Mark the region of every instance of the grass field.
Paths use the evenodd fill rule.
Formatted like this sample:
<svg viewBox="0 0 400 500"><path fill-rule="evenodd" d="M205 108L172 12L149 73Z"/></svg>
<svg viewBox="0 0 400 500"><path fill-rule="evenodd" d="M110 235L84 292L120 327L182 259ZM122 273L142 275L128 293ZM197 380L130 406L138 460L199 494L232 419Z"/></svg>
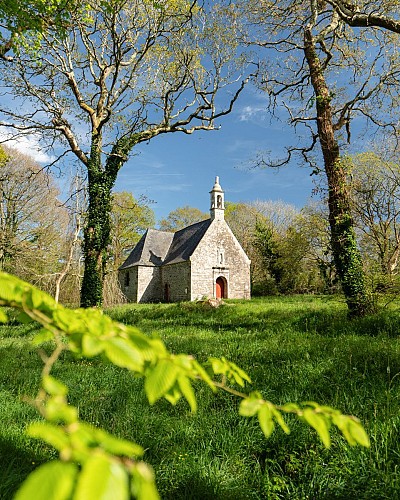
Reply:
<svg viewBox="0 0 400 500"><path fill-rule="evenodd" d="M70 387L70 400L79 407L81 418L141 444L146 450L145 460L154 466L161 497L167 499L400 499L400 435L400 314L395 305L370 318L348 321L344 304L332 297L301 296L257 299L247 302L229 302L216 310L193 304L128 305L109 311L114 319L140 327L144 332L161 336L171 351L191 353L203 362L210 356L225 356L247 371L253 382L247 390L259 389L264 397L276 403L313 400L358 416L364 424L371 439L371 449L352 448L334 431L332 449L325 450L313 430L296 421L287 419L293 433L286 435L278 429L268 441L264 437L256 420L238 417L238 398L224 393L214 394L201 384L196 386L199 405L198 413L191 416L187 403L181 401L174 407L162 400L151 408L146 401L141 382L122 370L100 360L78 360L66 353L53 373ZM36 326L15 323L0 328L0 400L2 411L0 426L0 499L10 499L20 481L37 465L56 455L52 449L24 435L24 429L29 421L37 418L35 411L23 400L36 394L41 362L30 341Z"/></svg>

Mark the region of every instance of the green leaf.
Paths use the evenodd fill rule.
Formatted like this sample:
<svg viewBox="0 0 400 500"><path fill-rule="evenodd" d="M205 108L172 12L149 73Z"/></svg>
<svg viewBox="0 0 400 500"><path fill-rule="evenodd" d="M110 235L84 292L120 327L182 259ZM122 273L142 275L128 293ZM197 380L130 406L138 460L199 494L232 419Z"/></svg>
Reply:
<svg viewBox="0 0 400 500"><path fill-rule="evenodd" d="M74 464L57 461L52 461L41 466L28 476L15 495L14 500L68 500L71 498L77 472L77 468Z"/></svg>
<svg viewBox="0 0 400 500"><path fill-rule="evenodd" d="M321 440L326 448L330 448L331 442L330 437L329 430L326 419L324 415L316 413L313 409L309 408L305 408L303 412L303 417L306 422L312 427L316 430Z"/></svg>
<svg viewBox="0 0 400 500"><path fill-rule="evenodd" d="M165 355L166 353L165 347L161 341L157 339L150 339L148 338L136 328L132 327L127 327L123 324L125 332L125 329L131 341L140 351L143 357L147 361L154 361L160 355Z"/></svg>
<svg viewBox="0 0 400 500"><path fill-rule="evenodd" d="M227 363L220 359L216 358L209 358L208 361L211 365L214 374L225 374L228 369Z"/></svg>
<svg viewBox="0 0 400 500"><path fill-rule="evenodd" d="M347 428L354 441L362 446L366 447L370 447L370 441L368 436L365 430L360 422L355 418L350 416Z"/></svg>
<svg viewBox="0 0 400 500"><path fill-rule="evenodd" d="M129 485L127 472L121 464L109 457L101 455L94 455L87 460L83 467L81 474L79 475L77 487L74 496L74 500L129 500Z"/></svg>
<svg viewBox="0 0 400 500"><path fill-rule="evenodd" d="M111 338L104 342L105 346L105 352L110 361L116 365L122 367L127 368L133 371L141 373L143 369L143 358L140 352L128 339L118 338Z"/></svg>
<svg viewBox="0 0 400 500"><path fill-rule="evenodd" d="M58 305L55 301L53 297L35 287L28 285L27 290L25 294L24 299L25 304L30 308L39 310L44 311L52 311L57 309Z"/></svg>
<svg viewBox="0 0 400 500"><path fill-rule="evenodd" d="M212 380L204 368L195 360L192 361L192 366L193 368L204 382L206 382L209 387L216 393L217 389L214 384Z"/></svg>
<svg viewBox="0 0 400 500"><path fill-rule="evenodd" d="M288 434L290 433L290 430L283 418L280 412L270 403L269 403L271 411L275 420L287 435Z"/></svg>
<svg viewBox="0 0 400 500"><path fill-rule="evenodd" d="M173 387L166 393L164 394L164 398L173 405L176 405L182 396L182 393L179 388L177 383L175 383Z"/></svg>
<svg viewBox="0 0 400 500"><path fill-rule="evenodd" d="M54 337L53 333L46 329L42 329L33 337L32 342L32 344L36 346L40 345L46 342L54 339Z"/></svg>
<svg viewBox="0 0 400 500"><path fill-rule="evenodd" d="M82 355L88 357L93 357L101 353L104 349L104 342L100 339L89 334L85 334L82 338Z"/></svg>
<svg viewBox="0 0 400 500"><path fill-rule="evenodd" d="M47 420L55 422L61 422L69 424L78 421L78 412L76 407L67 404L64 398L60 398L60 395L49 399L46 405L46 416Z"/></svg>
<svg viewBox="0 0 400 500"><path fill-rule="evenodd" d="M22 295L29 285L18 278L3 272L0 272L0 299L4 300L8 304L16 303L21 306L22 300Z"/></svg>
<svg viewBox="0 0 400 500"><path fill-rule="evenodd" d="M245 416L250 417L255 415L263 404L263 400L260 398L254 397L254 395L251 395L247 398L242 400L239 407L239 413L241 416Z"/></svg>
<svg viewBox="0 0 400 500"><path fill-rule="evenodd" d="M233 373L234 377L236 381L239 385L244 386L243 380L248 382L251 383L251 380L248 374L234 363L233 362L229 362L229 366Z"/></svg>
<svg viewBox="0 0 400 500"><path fill-rule="evenodd" d="M7 323L8 319L7 315L6 314L3 309L0 308L0 323Z"/></svg>
<svg viewBox="0 0 400 500"><path fill-rule="evenodd" d="M54 311L53 319L57 327L66 332L71 332L76 330L76 326L82 330L82 321L80 321L79 315L78 311L72 311L61 307Z"/></svg>
<svg viewBox="0 0 400 500"><path fill-rule="evenodd" d="M294 403L286 403L281 407L282 411L287 412L295 412L297 413L300 409L299 405L298 405Z"/></svg>
<svg viewBox="0 0 400 500"><path fill-rule="evenodd" d="M60 451L69 447L69 440L63 429L54 425L48 423L42 422L35 422L30 424L27 431L29 436L36 438L42 439L49 444L53 446Z"/></svg>
<svg viewBox="0 0 400 500"><path fill-rule="evenodd" d="M348 429L348 422L349 418L347 415L339 414L340 415L335 415L332 417L332 421L339 429L342 433L347 442L352 446L356 445L356 441L355 440L352 436Z"/></svg>
<svg viewBox="0 0 400 500"><path fill-rule="evenodd" d="M179 376L177 380L178 380L178 384L181 391L183 395L186 399L190 406L192 412L195 413L197 410L197 403L195 395L189 379L187 377L183 376Z"/></svg>
<svg viewBox="0 0 400 500"><path fill-rule="evenodd" d="M145 381L145 390L150 404L152 404L165 395L174 385L180 370L174 363L169 360L161 360L150 372Z"/></svg>
<svg viewBox="0 0 400 500"><path fill-rule="evenodd" d="M144 451L142 447L135 443L122 439L121 439L109 434L105 431L101 429L95 429L95 437L101 447L110 454L127 456L128 457L138 457L143 455Z"/></svg>
<svg viewBox="0 0 400 500"><path fill-rule="evenodd" d="M68 392L68 388L62 383L50 375L45 375L42 379L42 385L46 392L51 395L56 395L65 396Z"/></svg>
<svg viewBox="0 0 400 500"><path fill-rule="evenodd" d="M270 408L268 404L263 404L258 411L258 421L259 419L260 426L264 434L267 438L271 435L274 430L275 425L273 420L273 416Z"/></svg>
<svg viewBox="0 0 400 500"><path fill-rule="evenodd" d="M138 500L159 500L160 498L156 486L155 481L154 474L151 468L146 464L142 462L138 462L134 467L132 471L132 476L131 491L133 496Z"/></svg>

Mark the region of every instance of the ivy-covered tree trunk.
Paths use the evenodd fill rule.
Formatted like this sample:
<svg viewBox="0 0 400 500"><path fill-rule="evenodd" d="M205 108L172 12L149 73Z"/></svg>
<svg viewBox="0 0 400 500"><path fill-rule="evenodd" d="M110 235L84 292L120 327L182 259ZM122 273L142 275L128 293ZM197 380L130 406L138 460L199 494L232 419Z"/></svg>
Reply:
<svg viewBox="0 0 400 500"><path fill-rule="evenodd" d="M315 48L315 43L310 28L306 28L304 40L304 51L310 72L311 80L316 98L317 123L319 138L324 160L324 165L328 183L328 201L332 248L335 264L348 307L350 316L363 316L370 310L370 305L366 291L365 280L361 256L357 246L350 208L350 202L347 188L346 173L340 158L339 146L335 136L331 105L331 95L325 80L322 66Z"/></svg>
<svg viewBox="0 0 400 500"><path fill-rule="evenodd" d="M92 141L91 154L87 164L88 178L88 202L87 217L84 232L84 252L85 266L81 292L81 307L101 306L102 302L103 286L104 275L107 258L106 250L109 242L110 226L111 194L112 185L110 186L101 163L101 135L94 133L92 136Z"/></svg>
<svg viewBox="0 0 400 500"><path fill-rule="evenodd" d="M129 153L138 139L138 133L126 138L119 139L114 146L104 165L102 163L102 138L100 133L93 132L92 137L92 144L90 157L87 164L88 178L88 202L87 217L84 232L84 251L85 267L81 290L81 307L101 307L103 300L103 285L109 252L111 225L111 211L112 207L111 200L112 190L115 184L118 172L121 167L126 161Z"/></svg>

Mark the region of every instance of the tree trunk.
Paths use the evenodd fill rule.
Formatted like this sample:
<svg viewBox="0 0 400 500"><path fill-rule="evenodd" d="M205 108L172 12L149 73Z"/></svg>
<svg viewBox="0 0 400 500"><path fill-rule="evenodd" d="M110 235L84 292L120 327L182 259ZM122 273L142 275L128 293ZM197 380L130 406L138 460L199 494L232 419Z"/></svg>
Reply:
<svg viewBox="0 0 400 500"><path fill-rule="evenodd" d="M328 188L329 222L330 221L332 249L337 272L348 307L350 316L363 316L370 310L370 304L367 296L361 256L357 246L350 208L350 202L347 187L346 174L340 159L340 152L338 143L335 137L331 105L331 96L327 86L310 28L306 28L304 39L305 43L304 48L305 56L310 70L311 82L313 86L316 100L317 123L319 138L324 160L325 171L327 176Z"/></svg>
<svg viewBox="0 0 400 500"><path fill-rule="evenodd" d="M108 257L108 249L110 241L111 223L111 194L120 168L126 161L129 153L137 141L137 134L119 139L114 146L103 168L101 156L102 142L101 133L93 132L92 138L91 154L87 165L88 177L88 205L87 218L84 233L84 256L85 266L81 290L81 307L101 307L103 300L103 285Z"/></svg>
<svg viewBox="0 0 400 500"><path fill-rule="evenodd" d="M88 205L87 218L84 233L84 254L85 266L81 290L81 307L101 307L103 299L103 284L107 259L107 252L110 236L110 232L111 192L117 176L108 175L101 162L101 136L93 134L92 140L91 155L87 166L88 174Z"/></svg>

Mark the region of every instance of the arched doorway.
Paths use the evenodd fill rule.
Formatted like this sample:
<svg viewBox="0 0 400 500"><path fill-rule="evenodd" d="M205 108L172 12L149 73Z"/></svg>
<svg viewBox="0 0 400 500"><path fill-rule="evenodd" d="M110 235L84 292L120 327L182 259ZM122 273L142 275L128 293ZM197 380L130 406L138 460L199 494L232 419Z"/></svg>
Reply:
<svg viewBox="0 0 400 500"><path fill-rule="evenodd" d="M218 299L222 298L226 298L226 294L227 288L226 280L222 277L218 277L216 281L216 298Z"/></svg>

